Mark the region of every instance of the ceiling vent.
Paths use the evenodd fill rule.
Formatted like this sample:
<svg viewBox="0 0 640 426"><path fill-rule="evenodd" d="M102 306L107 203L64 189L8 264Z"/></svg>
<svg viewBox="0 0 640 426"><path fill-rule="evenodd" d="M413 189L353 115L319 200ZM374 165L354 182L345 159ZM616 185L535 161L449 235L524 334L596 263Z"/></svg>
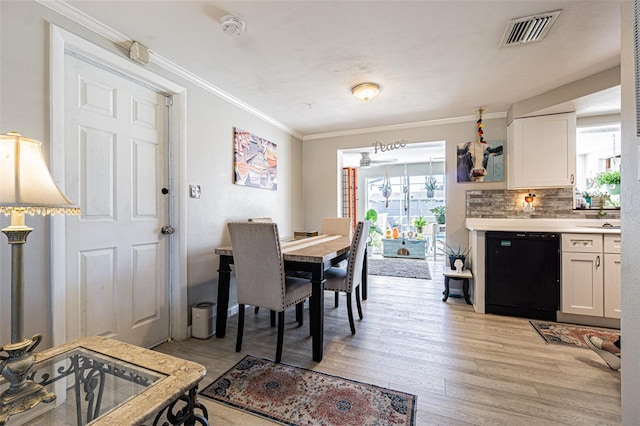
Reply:
<svg viewBox="0 0 640 426"><path fill-rule="evenodd" d="M558 11L550 12L522 18L515 19L509 22L499 47L508 46L512 46L540 41L546 36L553 24L562 11Z"/></svg>

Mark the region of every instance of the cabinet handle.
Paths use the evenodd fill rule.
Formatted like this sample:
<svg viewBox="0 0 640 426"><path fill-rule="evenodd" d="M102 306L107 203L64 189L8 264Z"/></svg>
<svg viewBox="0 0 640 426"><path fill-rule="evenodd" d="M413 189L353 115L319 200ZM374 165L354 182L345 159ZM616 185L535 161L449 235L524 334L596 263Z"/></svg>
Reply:
<svg viewBox="0 0 640 426"><path fill-rule="evenodd" d="M596 259L596 268L599 268L600 266L600 256L598 255Z"/></svg>
<svg viewBox="0 0 640 426"><path fill-rule="evenodd" d="M574 184L575 180L575 178L574 174L571 174L570 177L570 183L573 184Z"/></svg>

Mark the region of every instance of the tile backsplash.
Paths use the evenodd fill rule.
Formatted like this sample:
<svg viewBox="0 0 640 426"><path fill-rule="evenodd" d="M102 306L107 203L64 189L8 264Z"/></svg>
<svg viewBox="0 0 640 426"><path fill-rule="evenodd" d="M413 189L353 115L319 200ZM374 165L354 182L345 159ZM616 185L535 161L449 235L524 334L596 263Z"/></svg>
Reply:
<svg viewBox="0 0 640 426"><path fill-rule="evenodd" d="M549 188L547 189L515 190L466 190L466 218L559 218L582 219L600 219L605 218L620 219L620 209L604 209L601 216L599 209L573 209L573 188ZM533 205L535 211L529 212L524 212L524 196L530 193L535 194Z"/></svg>

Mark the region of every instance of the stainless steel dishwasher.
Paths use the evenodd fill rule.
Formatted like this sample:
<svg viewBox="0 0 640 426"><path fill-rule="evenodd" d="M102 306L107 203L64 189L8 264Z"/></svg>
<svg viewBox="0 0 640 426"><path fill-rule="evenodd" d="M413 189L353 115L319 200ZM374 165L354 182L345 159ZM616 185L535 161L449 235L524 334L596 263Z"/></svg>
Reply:
<svg viewBox="0 0 640 426"><path fill-rule="evenodd" d="M486 232L485 309L487 313L555 321L559 307L560 297L560 235L556 233L530 232Z"/></svg>

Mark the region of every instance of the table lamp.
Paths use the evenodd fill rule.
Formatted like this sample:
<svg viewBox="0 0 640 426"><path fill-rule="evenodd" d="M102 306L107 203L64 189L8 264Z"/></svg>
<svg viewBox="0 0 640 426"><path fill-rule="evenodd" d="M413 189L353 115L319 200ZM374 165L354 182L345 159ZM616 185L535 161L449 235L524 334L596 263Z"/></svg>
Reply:
<svg viewBox="0 0 640 426"><path fill-rule="evenodd" d="M40 333L25 339L23 335L23 259L22 250L28 235L33 230L25 225L25 215L80 214L80 209L74 206L58 188L49 171L41 151L41 142L26 138L17 133L0 134L0 213L11 216L11 225L2 230L11 246L11 342L1 347L0 352L6 352L9 356L0 356L0 372L10 385L0 396L0 425L10 416L31 409L41 402L49 402L55 399L55 395L47 392L45 388L27 379L30 370L35 362L35 356L32 352L42 339Z"/></svg>

